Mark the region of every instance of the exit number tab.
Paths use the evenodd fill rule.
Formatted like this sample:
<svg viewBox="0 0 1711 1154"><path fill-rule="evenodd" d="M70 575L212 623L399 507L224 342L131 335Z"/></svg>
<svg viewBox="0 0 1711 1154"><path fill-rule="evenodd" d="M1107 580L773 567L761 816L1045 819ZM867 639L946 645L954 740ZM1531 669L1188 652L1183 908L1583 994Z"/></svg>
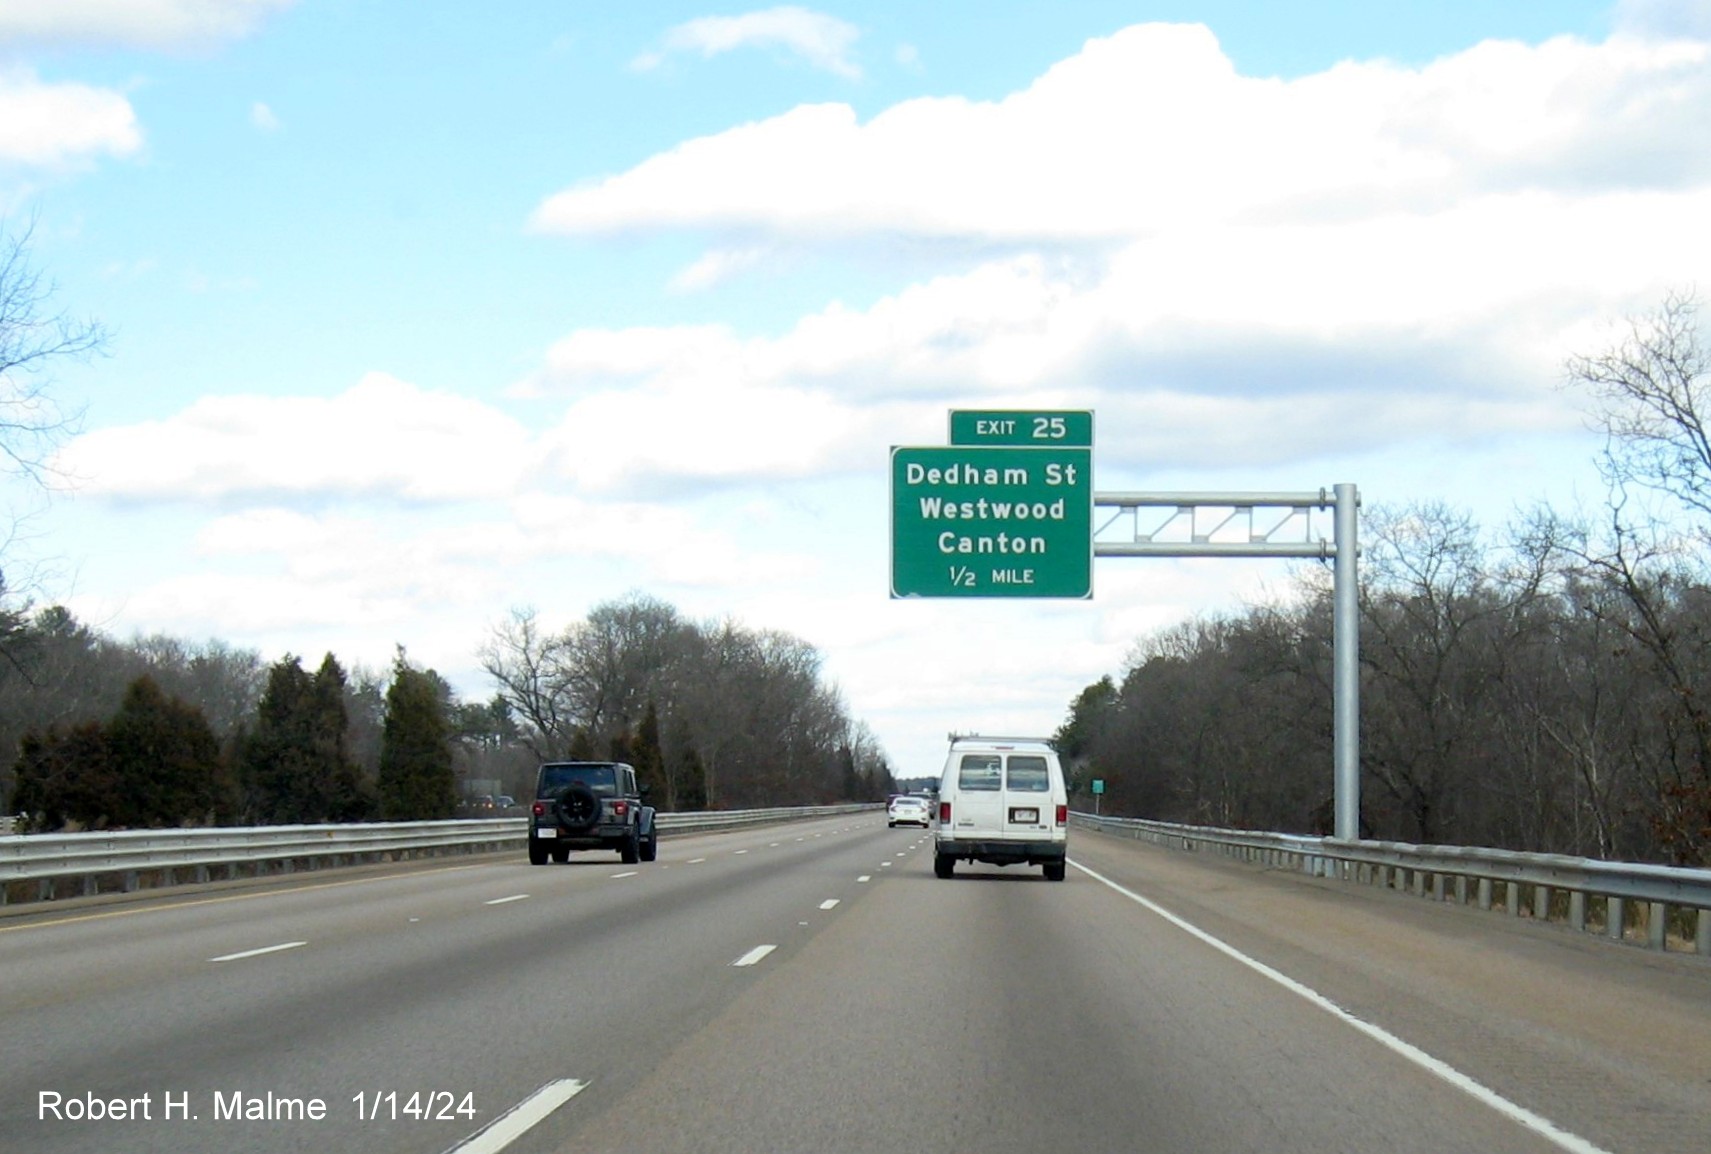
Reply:
<svg viewBox="0 0 1711 1154"><path fill-rule="evenodd" d="M1093 415L1091 411L975 410L952 410L950 414L950 446L1001 446L1055 448L1093 448Z"/></svg>

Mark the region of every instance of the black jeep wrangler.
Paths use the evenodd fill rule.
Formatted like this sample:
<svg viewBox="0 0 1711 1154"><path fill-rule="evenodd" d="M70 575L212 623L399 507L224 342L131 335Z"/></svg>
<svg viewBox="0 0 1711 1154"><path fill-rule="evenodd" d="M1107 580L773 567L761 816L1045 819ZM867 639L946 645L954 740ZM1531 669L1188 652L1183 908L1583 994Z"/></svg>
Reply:
<svg viewBox="0 0 1711 1154"><path fill-rule="evenodd" d="M567 861L571 850L606 849L619 851L624 863L656 860L657 833L654 808L644 804L645 788L638 788L634 769L628 763L568 761L543 763L539 768L528 836L529 861L535 865Z"/></svg>

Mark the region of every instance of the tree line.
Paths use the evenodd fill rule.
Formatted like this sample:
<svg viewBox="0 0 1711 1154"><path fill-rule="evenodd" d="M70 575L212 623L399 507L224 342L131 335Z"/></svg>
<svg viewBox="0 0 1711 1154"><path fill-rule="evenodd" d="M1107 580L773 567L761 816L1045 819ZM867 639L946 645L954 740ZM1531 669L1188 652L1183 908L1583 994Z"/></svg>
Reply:
<svg viewBox="0 0 1711 1154"><path fill-rule="evenodd" d="M851 717L840 695L822 676L822 657L815 647L788 632L752 629L728 619L697 623L657 597L636 593L594 607L584 618L552 631L531 608L515 609L479 651L483 666L499 688L498 699L515 723L517 740L538 759L612 756L631 762L664 809L742 808L883 799L895 787L889 763L871 729Z"/></svg>
<svg viewBox="0 0 1711 1154"><path fill-rule="evenodd" d="M267 665L258 653L215 642L196 647L162 635L119 642L83 624L62 608L0 614L0 746L14 755L0 766L0 796L35 829L429 820L455 816L474 782L490 792L528 798L540 759L611 758L632 762L657 803L670 810L878 799L894 787L884 755L866 727L854 722L821 676L819 652L788 633L750 631L730 621L698 627L661 601L634 595L602 606L556 635L543 635L532 613L517 611L482 650L502 692L484 702L462 702L436 671L414 667L401 649L389 671L347 670L329 653L312 671L294 654Z"/></svg>
<svg viewBox="0 0 1711 1154"><path fill-rule="evenodd" d="M365 672L353 680L330 653L311 674L293 654L265 667L258 654L213 643L198 649L160 636L124 643L105 638L56 606L26 618L13 618L0 669L0 738L16 756L0 775L0 792L30 831L446 818L454 814L459 761L458 707L441 677L410 664L402 649L384 680Z"/></svg>
<svg viewBox="0 0 1711 1154"><path fill-rule="evenodd" d="M1697 331L1697 301L1674 294L1607 353L1570 360L1569 383L1587 392L1594 421L1608 435L1599 466L1609 488L1597 512L1563 515L1542 505L1489 534L1466 512L1436 503L1369 510L1361 531L1360 648L1362 837L1711 865L1711 450L1705 392L1711 365ZM1119 678L1103 677L1077 695L1056 738L1083 786L1102 778L1107 811L1189 823L1315 833L1331 832L1331 589L1326 569L1298 571L1291 597L1181 624L1139 641Z"/></svg>

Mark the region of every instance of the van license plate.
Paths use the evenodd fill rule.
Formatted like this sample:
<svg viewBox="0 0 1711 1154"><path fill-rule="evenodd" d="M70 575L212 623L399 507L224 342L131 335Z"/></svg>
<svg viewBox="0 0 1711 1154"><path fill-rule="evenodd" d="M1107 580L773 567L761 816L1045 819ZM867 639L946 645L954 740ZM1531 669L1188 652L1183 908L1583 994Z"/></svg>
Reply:
<svg viewBox="0 0 1711 1154"><path fill-rule="evenodd" d="M1039 822L1039 812L1037 808L1011 808L1010 813L1010 822L1014 824L1035 823Z"/></svg>

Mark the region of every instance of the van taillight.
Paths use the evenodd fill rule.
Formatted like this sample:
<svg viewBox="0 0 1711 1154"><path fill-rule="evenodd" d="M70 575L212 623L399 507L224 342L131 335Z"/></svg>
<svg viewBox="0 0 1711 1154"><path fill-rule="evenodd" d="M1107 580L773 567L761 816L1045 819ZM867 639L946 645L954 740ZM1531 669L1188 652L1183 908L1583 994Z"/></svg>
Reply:
<svg viewBox="0 0 1711 1154"><path fill-rule="evenodd" d="M1059 826L1066 826L1068 807L1064 804L1056 805L1056 824Z"/></svg>
<svg viewBox="0 0 1711 1154"><path fill-rule="evenodd" d="M951 820L951 803L948 801L941 801L939 808L939 821L941 825L949 825Z"/></svg>

